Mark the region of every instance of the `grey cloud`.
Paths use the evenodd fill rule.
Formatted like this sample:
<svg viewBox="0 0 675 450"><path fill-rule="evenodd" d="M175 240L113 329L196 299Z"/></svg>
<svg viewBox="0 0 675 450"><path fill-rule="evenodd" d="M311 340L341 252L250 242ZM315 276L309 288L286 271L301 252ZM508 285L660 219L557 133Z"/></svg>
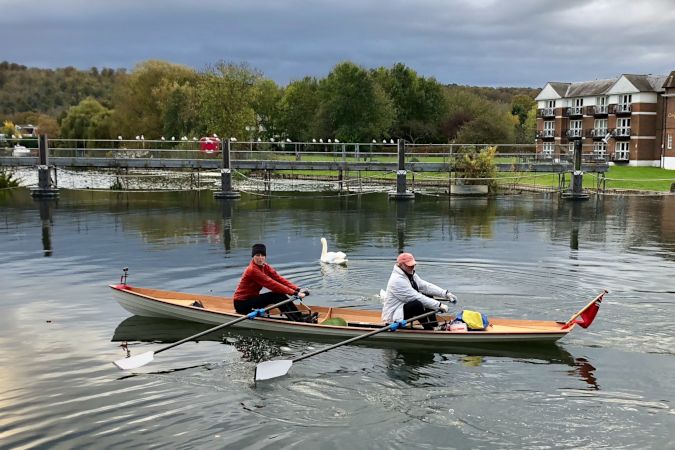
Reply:
<svg viewBox="0 0 675 450"><path fill-rule="evenodd" d="M14 43L3 48L3 59L31 66L56 67L71 65L83 68L99 66L132 68L135 63L149 59L163 59L200 68L220 60L248 63L282 84L307 75L324 76L339 61L350 60L367 67L388 66L401 61L425 76L432 76L442 82L482 85L541 86L549 80L570 81L611 77L623 73L667 73L675 69L675 19L675 13L668 0L643 2L624 0L609 0L555 2L535 0L408 1L370 2L347 0L341 2L288 0L284 2L255 0L244 2L208 0L197 2L148 0L141 2L126 0L112 2L99 0L50 2L46 0L20 3L14 0L1 2L5 10L30 7L31 14L0 17L0 40Z"/></svg>

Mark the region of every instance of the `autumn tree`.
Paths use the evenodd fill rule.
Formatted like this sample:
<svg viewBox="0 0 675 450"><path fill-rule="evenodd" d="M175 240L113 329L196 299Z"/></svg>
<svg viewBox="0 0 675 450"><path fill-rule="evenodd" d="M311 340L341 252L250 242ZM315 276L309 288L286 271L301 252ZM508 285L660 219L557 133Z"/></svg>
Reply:
<svg viewBox="0 0 675 450"><path fill-rule="evenodd" d="M175 100L181 95L173 93L182 86L196 82L197 75L195 71L189 67L156 60L150 60L137 65L133 71L119 86L116 92L114 103L115 107L114 120L118 134L125 136L133 136L141 134L151 139L157 139L165 133L165 121L175 121L175 117L167 118L173 100L174 109L170 111L175 112Z"/></svg>

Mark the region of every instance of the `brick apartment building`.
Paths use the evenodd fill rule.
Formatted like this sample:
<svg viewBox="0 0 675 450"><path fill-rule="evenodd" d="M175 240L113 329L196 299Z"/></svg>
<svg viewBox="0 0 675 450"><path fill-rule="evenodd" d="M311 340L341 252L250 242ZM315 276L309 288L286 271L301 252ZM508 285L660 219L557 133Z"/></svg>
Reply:
<svg viewBox="0 0 675 450"><path fill-rule="evenodd" d="M583 153L618 164L662 167L675 170L675 150L672 145L675 132L675 70L667 76L637 75L624 74L617 78L574 83L548 82L537 96L537 124L536 139L537 151L551 157L563 156L572 151L575 140L581 140Z"/></svg>

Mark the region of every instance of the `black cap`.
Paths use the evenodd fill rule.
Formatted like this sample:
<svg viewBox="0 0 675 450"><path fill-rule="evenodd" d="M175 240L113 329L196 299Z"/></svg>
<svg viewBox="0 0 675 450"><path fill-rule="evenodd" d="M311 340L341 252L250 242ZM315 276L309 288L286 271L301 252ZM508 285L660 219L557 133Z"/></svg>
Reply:
<svg viewBox="0 0 675 450"><path fill-rule="evenodd" d="M257 254L261 254L265 256L266 256L266 246L263 244L259 243L252 245L252 257L256 255Z"/></svg>

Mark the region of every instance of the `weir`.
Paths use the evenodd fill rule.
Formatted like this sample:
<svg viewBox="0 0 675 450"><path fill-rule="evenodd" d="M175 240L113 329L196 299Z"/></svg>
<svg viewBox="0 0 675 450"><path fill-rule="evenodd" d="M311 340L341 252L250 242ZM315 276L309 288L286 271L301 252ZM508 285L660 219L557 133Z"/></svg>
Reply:
<svg viewBox="0 0 675 450"><path fill-rule="evenodd" d="M405 141L376 143L256 142L238 142L234 139L223 140L216 148L202 149L199 141L92 140L50 139L43 135L37 139L21 141L31 150L27 156L0 154L0 167L35 167L38 172L38 186L30 191L35 198L53 198L58 197L57 169L111 169L120 171L133 169L154 170L220 170L220 189L213 194L215 198L235 199L241 195L233 189L232 176L235 170L263 171L270 177L272 172L293 171L330 171L339 174L342 189L349 172L378 172L396 174L395 188L388 197L395 200L411 200L415 194L408 189L409 175L417 173L445 173L456 182L462 178L461 172L457 172L458 163L469 147L473 152L490 146L482 144L469 146L456 144L412 144ZM572 173L572 192L580 179L575 176L587 171L603 174L608 170L608 162L582 154L580 148L573 159L568 151L560 150L556 155L536 153L534 145L496 144L495 168L500 172L558 173L563 181L566 173ZM448 192L454 191L454 183L449 182Z"/></svg>

